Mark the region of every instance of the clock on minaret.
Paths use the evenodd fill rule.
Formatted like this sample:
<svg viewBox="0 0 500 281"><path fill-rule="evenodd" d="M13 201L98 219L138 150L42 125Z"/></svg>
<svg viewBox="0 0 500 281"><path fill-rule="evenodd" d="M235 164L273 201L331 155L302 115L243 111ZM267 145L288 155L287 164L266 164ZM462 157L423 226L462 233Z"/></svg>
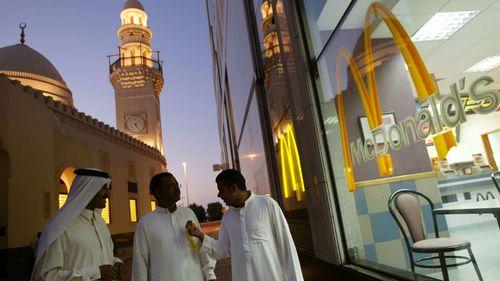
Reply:
<svg viewBox="0 0 500 281"><path fill-rule="evenodd" d="M127 131L132 133L135 134L140 134L147 133L147 123L146 114L138 114L136 115L129 115L125 116L125 124Z"/></svg>
<svg viewBox="0 0 500 281"><path fill-rule="evenodd" d="M162 62L159 58L159 52L153 51L150 45L152 37L152 33L147 24L148 16L139 0L127 0L120 14L121 25L117 33L120 41L119 54L109 56L110 72L109 78L115 90L116 112L116 125L118 129L163 152L163 146L161 125L160 102L159 97L164 83Z"/></svg>

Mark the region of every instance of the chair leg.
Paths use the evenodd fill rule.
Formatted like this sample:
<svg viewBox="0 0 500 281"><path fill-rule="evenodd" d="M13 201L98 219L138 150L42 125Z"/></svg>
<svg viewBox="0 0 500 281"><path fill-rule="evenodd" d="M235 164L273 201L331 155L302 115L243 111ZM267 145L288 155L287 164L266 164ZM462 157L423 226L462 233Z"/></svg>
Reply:
<svg viewBox="0 0 500 281"><path fill-rule="evenodd" d="M417 280L417 275L415 269L415 267L412 263L412 270L413 276L413 280Z"/></svg>
<svg viewBox="0 0 500 281"><path fill-rule="evenodd" d="M417 280L417 276L415 266L413 255L413 252L409 252L410 258L411 269L413 274L414 280Z"/></svg>
<svg viewBox="0 0 500 281"><path fill-rule="evenodd" d="M467 248L468 252L470 256L470 258L472 262L476 272L478 276L480 281L483 281L483 279L478 266L472 251L471 248Z"/></svg>
<svg viewBox="0 0 500 281"><path fill-rule="evenodd" d="M439 253L439 256L440 264L443 276L443 280L445 281L449 281L448 271L447 270L446 261L444 253Z"/></svg>

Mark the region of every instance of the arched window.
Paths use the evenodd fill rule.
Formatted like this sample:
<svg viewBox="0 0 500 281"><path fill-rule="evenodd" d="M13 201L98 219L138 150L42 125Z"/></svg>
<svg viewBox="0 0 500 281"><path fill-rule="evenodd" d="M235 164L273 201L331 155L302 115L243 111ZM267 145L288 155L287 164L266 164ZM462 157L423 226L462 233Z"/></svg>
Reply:
<svg viewBox="0 0 500 281"><path fill-rule="evenodd" d="M66 201L72 183L75 177L74 172L75 168L71 166L65 169L62 173L60 177L59 185L58 206L60 208L63 206Z"/></svg>

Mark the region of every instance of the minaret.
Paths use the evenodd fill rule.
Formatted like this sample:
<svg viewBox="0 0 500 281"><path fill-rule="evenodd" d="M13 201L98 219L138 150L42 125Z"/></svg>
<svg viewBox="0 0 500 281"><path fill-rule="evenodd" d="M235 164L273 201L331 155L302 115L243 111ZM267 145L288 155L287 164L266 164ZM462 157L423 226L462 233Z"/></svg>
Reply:
<svg viewBox="0 0 500 281"><path fill-rule="evenodd" d="M264 81L264 85L267 95L267 100L270 111L271 122L273 122L272 127L275 128L283 117L283 113L286 112L289 105L287 80L285 75L283 59L286 63L289 84L294 85L292 80L295 75L295 63L291 49L289 33L287 27L287 20L284 11L282 0L263 0L261 7L261 16L262 14L261 28L263 36L263 50L264 56L263 61ZM272 9L273 2L275 2L275 10Z"/></svg>
<svg viewBox="0 0 500 281"><path fill-rule="evenodd" d="M147 24L148 17L141 3L137 0L127 0L121 12L121 26L116 33L120 41L119 54L109 56L110 70L109 78L115 90L116 110L116 125L118 129L157 149L163 154L163 148L159 98L164 82L162 68L162 62L159 58L159 52L151 49L150 45L152 37L152 33Z"/></svg>
<svg viewBox="0 0 500 281"><path fill-rule="evenodd" d="M277 15L273 15L272 0L263 0L261 7L262 20L261 27L264 39L263 45L265 57L264 60L265 87L272 87L271 83L285 82L284 81L283 73L284 74L283 64L281 58L281 53L276 25L276 21L279 21L280 31L283 49L286 58L290 57L289 53L291 50L289 33L287 28L287 20L284 11L283 5L281 0L276 0L276 11ZM289 67L294 67L294 61L288 61Z"/></svg>

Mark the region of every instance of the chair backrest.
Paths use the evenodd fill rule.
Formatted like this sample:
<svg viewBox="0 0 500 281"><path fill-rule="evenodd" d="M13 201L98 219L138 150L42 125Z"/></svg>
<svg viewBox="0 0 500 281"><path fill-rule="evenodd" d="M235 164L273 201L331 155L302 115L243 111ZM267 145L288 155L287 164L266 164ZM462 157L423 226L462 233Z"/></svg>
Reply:
<svg viewBox="0 0 500 281"><path fill-rule="evenodd" d="M424 231L423 229L421 212L419 200L414 196L407 193L403 193L395 198L395 204L396 208L399 212L404 220L414 242L416 242L425 239Z"/></svg>
<svg viewBox="0 0 500 281"><path fill-rule="evenodd" d="M413 241L416 242L425 239L425 234L422 222L422 217L421 206L418 197L424 198L429 204L432 210L433 209L433 205L430 199L421 193L413 190L403 189L395 192L390 196L388 204L389 210L399 227L406 241L407 240L408 238L406 232L393 209L395 208L401 216L407 227ZM435 228L436 236L439 232ZM434 227L436 228L436 222L434 221ZM407 241L407 245L410 241ZM434 215L433 220L435 220Z"/></svg>
<svg viewBox="0 0 500 281"><path fill-rule="evenodd" d="M497 189L500 194L500 171L498 171L493 173L492 173L491 177L493 182Z"/></svg>

